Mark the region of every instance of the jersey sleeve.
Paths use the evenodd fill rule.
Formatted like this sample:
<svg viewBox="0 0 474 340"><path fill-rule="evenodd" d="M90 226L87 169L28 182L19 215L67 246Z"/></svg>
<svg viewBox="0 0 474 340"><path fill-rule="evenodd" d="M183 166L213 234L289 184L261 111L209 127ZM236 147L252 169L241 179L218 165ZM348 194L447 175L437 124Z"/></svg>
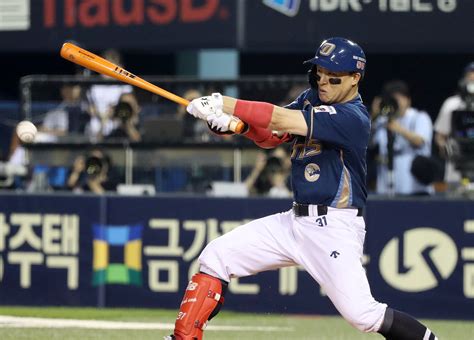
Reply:
<svg viewBox="0 0 474 340"><path fill-rule="evenodd" d="M310 93L310 89L306 89L308 90L303 91L294 101L284 106L285 108L290 109L294 109L296 110L301 109L304 107L304 103Z"/></svg>
<svg viewBox="0 0 474 340"><path fill-rule="evenodd" d="M366 138L370 133L370 124L368 121L368 116L366 116L365 125L362 118L363 113L354 105L343 105L337 104L333 105L308 106L303 110L304 116L308 126L308 139L316 139L344 146L353 146L359 143L366 143Z"/></svg>

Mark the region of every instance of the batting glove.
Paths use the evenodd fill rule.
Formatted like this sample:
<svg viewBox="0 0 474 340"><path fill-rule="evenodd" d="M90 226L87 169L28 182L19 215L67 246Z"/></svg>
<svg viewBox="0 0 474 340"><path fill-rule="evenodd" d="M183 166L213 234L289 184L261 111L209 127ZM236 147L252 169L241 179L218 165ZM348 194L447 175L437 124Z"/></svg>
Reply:
<svg viewBox="0 0 474 340"><path fill-rule="evenodd" d="M186 109L188 113L197 118L207 121L208 116L213 115L219 114L219 115L223 114L222 108L223 106L223 101L221 93L214 93L210 96L207 96L194 99L189 104Z"/></svg>
<svg viewBox="0 0 474 340"><path fill-rule="evenodd" d="M229 115L221 111L220 113L217 113L210 115L207 116L207 121L213 130L217 130L219 132L225 132L229 131L229 125L232 119L233 118Z"/></svg>

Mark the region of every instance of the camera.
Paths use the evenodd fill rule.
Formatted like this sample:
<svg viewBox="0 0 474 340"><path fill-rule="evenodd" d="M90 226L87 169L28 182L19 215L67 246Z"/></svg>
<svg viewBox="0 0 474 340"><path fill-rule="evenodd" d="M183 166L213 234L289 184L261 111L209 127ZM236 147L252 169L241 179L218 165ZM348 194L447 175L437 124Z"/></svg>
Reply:
<svg viewBox="0 0 474 340"><path fill-rule="evenodd" d="M397 100L391 95L387 94L382 94L381 99L378 110L379 115L387 117L389 120L394 118L398 115L399 107Z"/></svg>
<svg viewBox="0 0 474 340"><path fill-rule="evenodd" d="M102 170L104 166L104 161L103 159L96 156L90 156L86 159L85 166L85 171L88 177L95 177L101 174Z"/></svg>
<svg viewBox="0 0 474 340"><path fill-rule="evenodd" d="M122 123L126 123L127 122L132 118L133 114L133 109L131 105L127 102L123 101L119 101L115 107L114 110L114 117L120 119Z"/></svg>

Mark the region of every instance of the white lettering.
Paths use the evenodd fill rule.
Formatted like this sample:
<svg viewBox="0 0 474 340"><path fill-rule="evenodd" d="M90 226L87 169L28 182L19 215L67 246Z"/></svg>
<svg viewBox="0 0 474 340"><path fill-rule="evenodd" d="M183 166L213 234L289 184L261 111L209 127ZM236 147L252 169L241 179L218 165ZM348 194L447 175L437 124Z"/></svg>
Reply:
<svg viewBox="0 0 474 340"><path fill-rule="evenodd" d="M323 11L333 11L337 9L339 5L338 0L320 0L320 10Z"/></svg>
<svg viewBox="0 0 474 340"><path fill-rule="evenodd" d="M359 12L360 11L362 11L362 7L359 1L360 0L348 0L346 4L345 1L342 5L341 3L341 10L344 11L348 11L350 6L350 8L351 10ZM342 6L343 5L345 6Z"/></svg>
<svg viewBox="0 0 474 340"><path fill-rule="evenodd" d="M204 221L196 220L188 220L183 222L183 229L187 231L194 231L194 236L191 245L188 250L184 252L183 256L183 260L189 261L195 258L202 250L205 244L206 234L206 224Z"/></svg>
<svg viewBox="0 0 474 340"><path fill-rule="evenodd" d="M23 288L29 288L31 285L31 269L32 265L38 265L43 263L43 254L39 253L21 252L10 252L8 255L8 263L13 264L20 264L20 286Z"/></svg>
<svg viewBox="0 0 474 340"><path fill-rule="evenodd" d="M474 264L470 263L466 263L463 267L464 268L463 279L463 292L465 297L470 298L474 298Z"/></svg>
<svg viewBox="0 0 474 340"><path fill-rule="evenodd" d="M43 218L42 240L43 242L43 251L47 254L60 254L60 246L59 242L53 242L55 241L59 241L61 236L60 229L54 227L60 225L60 215L52 214L46 214Z"/></svg>
<svg viewBox="0 0 474 340"><path fill-rule="evenodd" d="M448 13L457 10L457 0L378 0L378 7L380 12L432 12L437 9L440 11ZM368 5L377 0L309 0L309 7L310 11L332 12L337 11L345 12L349 11L360 12L364 10L363 5Z"/></svg>
<svg viewBox="0 0 474 340"><path fill-rule="evenodd" d="M157 292L178 292L179 286L179 265L178 261L168 260L149 260L148 263L148 282L150 290ZM165 272L166 270L168 279L167 281L161 281L160 271Z"/></svg>
<svg viewBox="0 0 474 340"><path fill-rule="evenodd" d="M41 240L36 234L33 229L34 225L38 227L41 223L41 214L15 214L11 214L10 219L11 224L16 225L21 225L18 231L9 241L9 248L13 250L18 248L27 243L33 248L37 250L41 250Z"/></svg>
<svg viewBox="0 0 474 340"><path fill-rule="evenodd" d="M410 0L390 0L390 10L396 12L409 12L410 10Z"/></svg>
<svg viewBox="0 0 474 340"><path fill-rule="evenodd" d="M362 11L362 6L359 0L310 0L309 6L311 11L318 11L329 12L338 10L342 11L346 11L350 10L355 11Z"/></svg>
<svg viewBox="0 0 474 340"><path fill-rule="evenodd" d="M62 215L62 231L61 248L62 254L78 254L79 250L79 215Z"/></svg>
<svg viewBox="0 0 474 340"><path fill-rule="evenodd" d="M419 12L431 12L433 11L433 7L432 4L428 3L423 3L422 1L424 0L413 0L413 10Z"/></svg>
<svg viewBox="0 0 474 340"><path fill-rule="evenodd" d="M151 219L149 222L149 226L153 229L163 229L168 231L167 239L168 241L165 246L150 246L144 247L144 254L148 256L159 256L163 255L168 256L181 256L183 253L183 248L179 246L179 239L180 227L178 219Z"/></svg>
<svg viewBox="0 0 474 340"><path fill-rule="evenodd" d="M62 269L62 268L66 269L67 273L67 287L72 290L78 289L79 273L79 268L78 261L77 257L67 256L48 256L46 259L46 266L49 268L58 268Z"/></svg>
<svg viewBox="0 0 474 340"><path fill-rule="evenodd" d="M5 240L10 231L10 226L6 223L4 214L0 214L0 251L4 251L5 249Z"/></svg>
<svg viewBox="0 0 474 340"><path fill-rule="evenodd" d="M255 295L259 294L260 290L260 288L258 284L253 284L249 283L245 284L239 282L239 278L233 278L230 283L229 286L229 291L234 294L242 294Z"/></svg>
<svg viewBox="0 0 474 340"><path fill-rule="evenodd" d="M455 9L456 11L457 4L457 0L438 0L438 6L441 11L446 12L453 12Z"/></svg>

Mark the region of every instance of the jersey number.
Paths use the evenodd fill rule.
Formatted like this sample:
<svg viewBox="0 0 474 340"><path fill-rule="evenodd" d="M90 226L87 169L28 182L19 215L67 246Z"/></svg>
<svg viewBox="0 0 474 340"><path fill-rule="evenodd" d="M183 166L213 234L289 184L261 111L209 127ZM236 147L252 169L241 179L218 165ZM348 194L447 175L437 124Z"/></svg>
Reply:
<svg viewBox="0 0 474 340"><path fill-rule="evenodd" d="M301 159L317 155L321 153L322 151L322 144L315 140L311 140L306 144L298 144L296 142L293 146L291 158Z"/></svg>
<svg viewBox="0 0 474 340"><path fill-rule="evenodd" d="M318 226L320 227L327 226L327 223L326 216L322 216L322 217L316 219L315 221L317 225Z"/></svg>

